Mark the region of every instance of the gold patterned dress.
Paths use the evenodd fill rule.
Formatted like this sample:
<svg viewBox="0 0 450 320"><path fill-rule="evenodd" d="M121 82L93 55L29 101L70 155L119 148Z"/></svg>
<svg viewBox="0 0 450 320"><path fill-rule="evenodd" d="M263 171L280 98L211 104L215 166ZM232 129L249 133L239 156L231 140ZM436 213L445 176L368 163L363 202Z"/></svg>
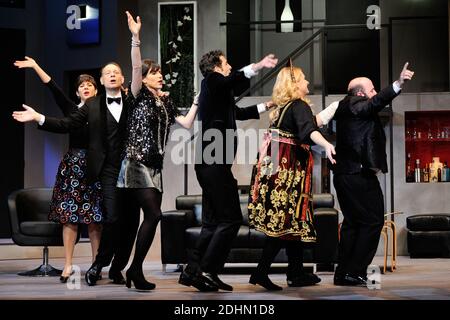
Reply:
<svg viewBox="0 0 450 320"><path fill-rule="evenodd" d="M258 161L253 170L249 203L249 222L251 226L271 237L278 237L288 240L298 240L304 242L316 242L316 232L313 224L312 187L312 180L313 158L311 150L312 142L309 137L312 132L318 129L310 107L304 102L299 99L285 106L281 111L281 115L276 126L270 127L265 134L264 141L259 151Z"/></svg>

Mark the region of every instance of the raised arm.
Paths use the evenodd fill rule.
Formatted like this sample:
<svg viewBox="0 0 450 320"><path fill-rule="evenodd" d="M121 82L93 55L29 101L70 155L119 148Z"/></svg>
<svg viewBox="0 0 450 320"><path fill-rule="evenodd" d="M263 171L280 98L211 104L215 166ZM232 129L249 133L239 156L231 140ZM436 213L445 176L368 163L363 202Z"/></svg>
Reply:
<svg viewBox="0 0 450 320"><path fill-rule="evenodd" d="M131 50L132 72L131 92L135 98L141 89L142 85L142 65L140 47L140 43L139 34L141 27L141 20L139 16L137 16L136 21L127 10L126 13L128 20L128 26L130 31L132 35Z"/></svg>
<svg viewBox="0 0 450 320"><path fill-rule="evenodd" d="M67 116L71 113L77 111L77 105L66 96L61 89L43 69L39 65L33 58L26 56L24 60L19 61L15 61L14 65L20 69L25 68L29 68L33 69L42 81L48 87L52 94L54 99L58 106L62 111L65 116Z"/></svg>
<svg viewBox="0 0 450 320"><path fill-rule="evenodd" d="M43 83L47 83L50 82L51 78L37 63L33 58L26 56L25 55L25 60L19 60L14 62L14 65L20 69L25 68L31 68L35 71L42 81Z"/></svg>

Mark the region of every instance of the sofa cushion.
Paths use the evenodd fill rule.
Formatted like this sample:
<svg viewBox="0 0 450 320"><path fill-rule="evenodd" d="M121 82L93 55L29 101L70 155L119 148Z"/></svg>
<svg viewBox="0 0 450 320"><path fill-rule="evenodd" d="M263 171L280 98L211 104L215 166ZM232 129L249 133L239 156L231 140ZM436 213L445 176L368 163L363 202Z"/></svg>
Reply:
<svg viewBox="0 0 450 320"><path fill-rule="evenodd" d="M31 221L27 222L22 222L20 225L20 229L23 234L30 236L48 237L49 236L62 235L62 226L61 224L48 221Z"/></svg>
<svg viewBox="0 0 450 320"><path fill-rule="evenodd" d="M407 228L412 231L450 231L450 214L418 214L420 215L415 215L407 217Z"/></svg>
<svg viewBox="0 0 450 320"><path fill-rule="evenodd" d="M193 210L196 221L198 225L201 225L202 219L202 205L201 196L186 196L182 197L177 197L177 210L184 210L188 209ZM243 220L242 224L246 226L250 225L249 224L248 219L248 195L240 195L240 206L242 214Z"/></svg>
<svg viewBox="0 0 450 320"><path fill-rule="evenodd" d="M232 248L248 248L252 245L249 241L249 227L245 226L241 226L236 237L234 239L232 243ZM195 246L201 231L201 227L192 227L185 230L185 238L187 247L190 248L196 247Z"/></svg>

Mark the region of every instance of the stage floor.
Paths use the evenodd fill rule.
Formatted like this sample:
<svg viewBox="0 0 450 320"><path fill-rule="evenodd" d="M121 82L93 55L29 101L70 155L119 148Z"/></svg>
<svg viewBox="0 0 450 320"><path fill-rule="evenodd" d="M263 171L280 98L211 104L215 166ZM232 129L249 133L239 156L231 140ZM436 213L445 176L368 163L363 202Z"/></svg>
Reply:
<svg viewBox="0 0 450 320"><path fill-rule="evenodd" d="M84 273L90 265L90 260L86 258L78 258L73 262L81 268L83 276L68 285L59 283L59 277L47 277L35 278L18 276L17 272L33 269L40 264L41 260L0 260L0 300L56 299L63 300L89 300L93 299L118 300L399 300L450 300L450 259L411 259L407 257L398 257L398 269L394 272L389 272L381 275L381 290L372 290L362 287L345 287L333 285L333 272L317 272L323 281L316 286L299 288L290 288L286 286L285 275L279 272L270 275L272 281L284 287L283 291L273 292L267 292L261 287L248 284L249 274L255 265L231 265L226 269L226 273L221 276L222 280L234 286L234 292L199 293L195 288L190 288L177 284L179 273L175 271L177 265L169 265L166 273L162 272L161 264L157 262L145 262L145 274L148 280L156 283L156 289L150 292L143 292L112 284L107 278L107 268L103 272L104 280L99 281L97 286L91 287L87 286L84 281ZM50 263L56 267L62 267L63 259L51 259ZM374 263L381 265L382 257L376 257Z"/></svg>

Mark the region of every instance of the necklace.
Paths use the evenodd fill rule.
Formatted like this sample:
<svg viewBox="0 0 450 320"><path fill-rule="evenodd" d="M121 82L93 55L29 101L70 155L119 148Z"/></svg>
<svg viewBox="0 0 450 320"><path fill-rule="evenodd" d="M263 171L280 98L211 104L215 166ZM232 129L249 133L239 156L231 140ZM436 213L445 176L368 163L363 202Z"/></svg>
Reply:
<svg viewBox="0 0 450 320"><path fill-rule="evenodd" d="M164 104L159 98L155 98L155 102L158 107L162 107L163 110L165 114L165 123L164 140L161 141L161 121L162 121L161 117L159 118L158 125L158 144L159 152L162 156L165 153L164 148L167 136L168 122L168 113L166 108Z"/></svg>

